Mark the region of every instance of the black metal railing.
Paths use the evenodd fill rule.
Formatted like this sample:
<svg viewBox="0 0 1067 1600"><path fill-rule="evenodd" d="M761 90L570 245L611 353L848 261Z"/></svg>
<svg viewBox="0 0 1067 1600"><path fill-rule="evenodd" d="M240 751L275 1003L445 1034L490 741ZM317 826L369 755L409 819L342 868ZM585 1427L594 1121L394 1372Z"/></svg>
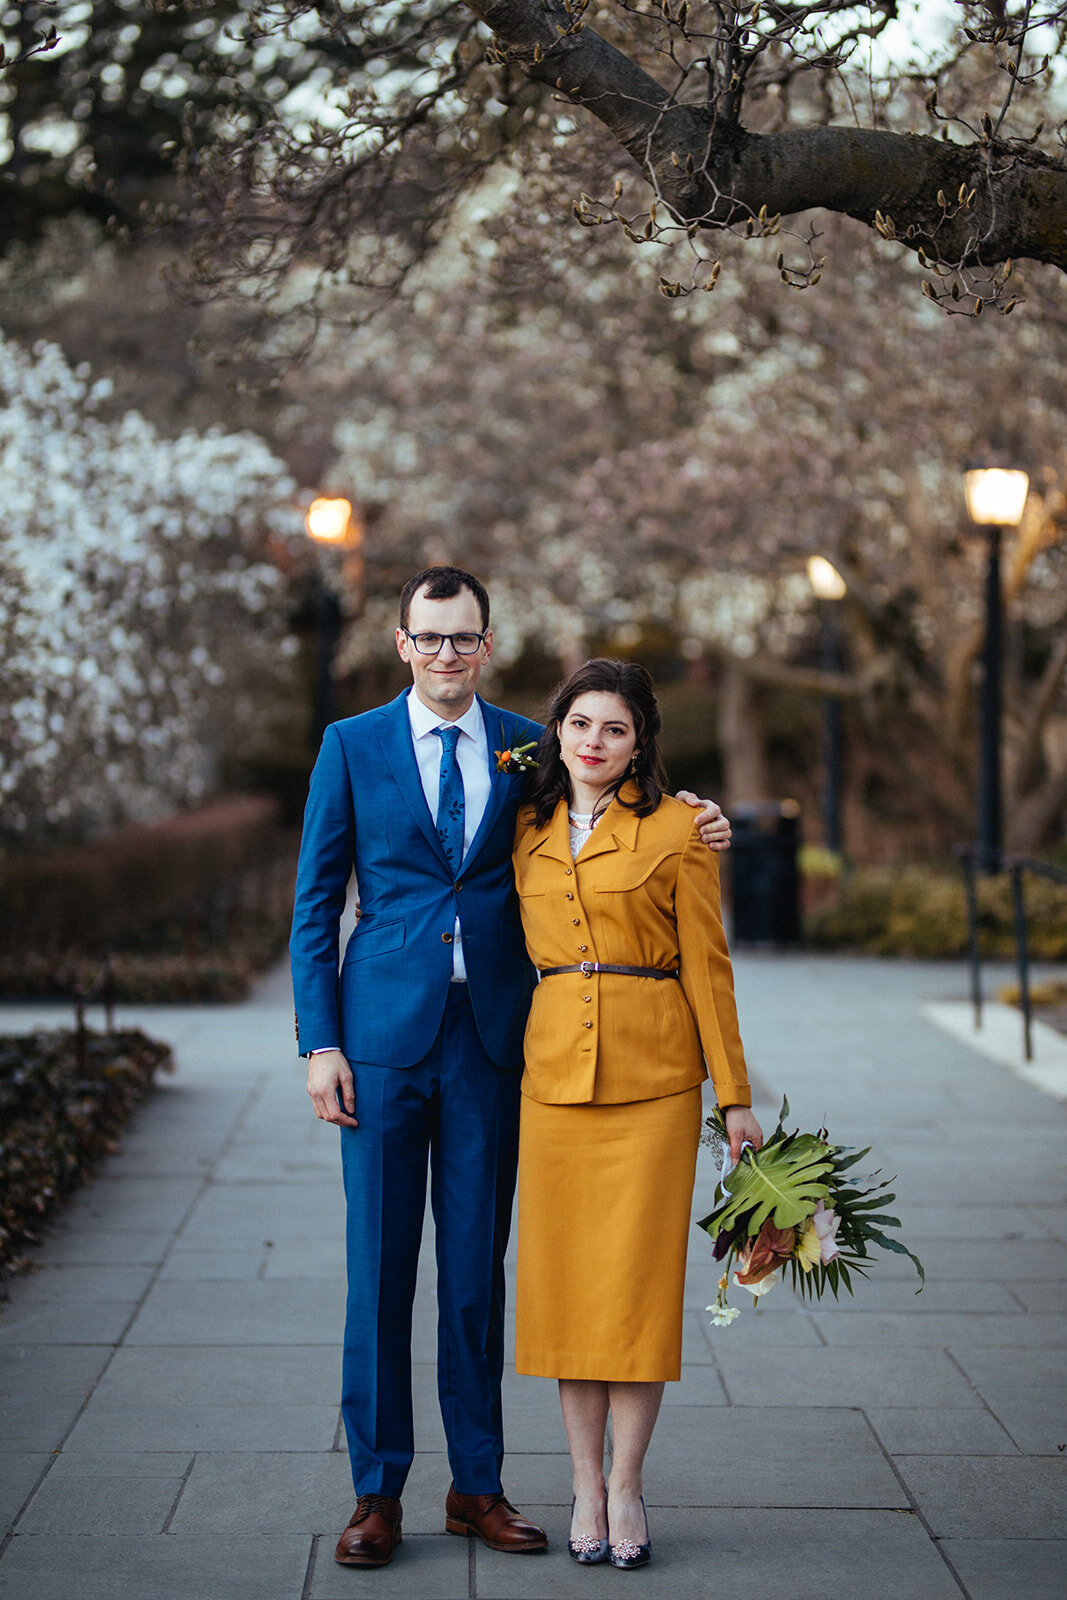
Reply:
<svg viewBox="0 0 1067 1600"><path fill-rule="evenodd" d="M108 1033L112 1032L116 994L115 979L111 954L107 953L98 972L92 982L74 989L73 998L76 1019L75 1038L76 1057L80 1073L85 1073L87 1063L86 1048L87 1033L85 1014L87 1006L95 1002L102 1003L105 1013L105 1025Z"/></svg>
<svg viewBox="0 0 1067 1600"><path fill-rule="evenodd" d="M1025 894L1025 875L1029 873L1067 887L1067 871L1033 857L1001 853L997 859L994 869L990 870L988 850L980 845L958 845L953 849L964 871L968 927L968 947L971 982L971 998L974 1009L976 1030L981 1029L983 1005L977 895L977 875L992 876L1006 873L1010 876L1013 908L1013 925L1020 1007L1023 1021L1023 1044L1025 1061L1033 1060L1029 946Z"/></svg>

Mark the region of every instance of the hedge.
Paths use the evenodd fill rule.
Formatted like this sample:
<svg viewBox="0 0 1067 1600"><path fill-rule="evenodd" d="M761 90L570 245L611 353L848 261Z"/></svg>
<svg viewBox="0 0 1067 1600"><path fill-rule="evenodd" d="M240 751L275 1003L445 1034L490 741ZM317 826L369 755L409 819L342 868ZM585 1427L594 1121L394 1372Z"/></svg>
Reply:
<svg viewBox="0 0 1067 1600"><path fill-rule="evenodd" d="M60 1030L0 1038L0 1277L25 1265L25 1249L41 1240L43 1227L67 1196L90 1176L101 1158L117 1150L119 1133L149 1091L159 1070L173 1070L171 1047L136 1030L97 1033L87 1030Z"/></svg>
<svg viewBox="0 0 1067 1600"><path fill-rule="evenodd" d="M918 866L858 870L842 878L834 901L811 911L804 922L807 943L816 948L857 950L876 954L934 958L966 956L968 948L968 923L962 874ZM1029 949L1032 958L1052 961L1067 958L1067 888L1028 874L1025 881ZM1012 958L1015 951L1013 909L1009 877L979 878L977 892L981 951L988 958Z"/></svg>
<svg viewBox="0 0 1067 1600"><path fill-rule="evenodd" d="M254 975L284 950L290 914L296 843L293 833L278 826L276 802L266 797L236 796L155 825L123 829L88 846L0 861L0 993L11 996L68 995L90 984L105 954L115 955L116 998L148 1002L175 999L234 999L246 994Z"/></svg>

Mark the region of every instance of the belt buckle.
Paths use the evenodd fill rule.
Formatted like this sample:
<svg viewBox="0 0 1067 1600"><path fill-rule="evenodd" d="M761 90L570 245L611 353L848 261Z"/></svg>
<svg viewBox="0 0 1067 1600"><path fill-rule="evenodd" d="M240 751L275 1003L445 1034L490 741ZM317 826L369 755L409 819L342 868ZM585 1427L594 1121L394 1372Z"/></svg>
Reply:
<svg viewBox="0 0 1067 1600"><path fill-rule="evenodd" d="M588 977L599 970L599 963L585 961L580 964L580 970L581 974Z"/></svg>

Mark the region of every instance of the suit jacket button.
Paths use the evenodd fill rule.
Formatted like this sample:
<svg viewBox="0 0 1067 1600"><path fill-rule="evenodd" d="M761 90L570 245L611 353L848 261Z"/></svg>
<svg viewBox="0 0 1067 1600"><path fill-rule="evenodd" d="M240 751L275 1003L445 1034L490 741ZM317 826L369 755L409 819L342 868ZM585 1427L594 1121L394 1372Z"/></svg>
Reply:
<svg viewBox="0 0 1067 1600"><path fill-rule="evenodd" d="M587 953L588 947L583 944L578 947L580 953Z"/></svg>
<svg viewBox="0 0 1067 1600"><path fill-rule="evenodd" d="M582 996L582 1000L587 1003L591 1002L592 996L587 994Z"/></svg>
<svg viewBox="0 0 1067 1600"><path fill-rule="evenodd" d="M574 897L573 892L567 892L566 897L569 901L573 901Z"/></svg>
<svg viewBox="0 0 1067 1600"><path fill-rule="evenodd" d="M576 918L572 920L572 925L576 927L580 926L580 920Z"/></svg>
<svg viewBox="0 0 1067 1600"><path fill-rule="evenodd" d="M587 1029L592 1029L593 1025L592 1021L587 1021L583 1023L583 1027Z"/></svg>
<svg viewBox="0 0 1067 1600"><path fill-rule="evenodd" d="M451 944L453 941L453 934L446 932L441 935L441 941L446 944Z"/></svg>
<svg viewBox="0 0 1067 1600"><path fill-rule="evenodd" d="M572 868L565 868L565 875L569 876L572 875Z"/></svg>

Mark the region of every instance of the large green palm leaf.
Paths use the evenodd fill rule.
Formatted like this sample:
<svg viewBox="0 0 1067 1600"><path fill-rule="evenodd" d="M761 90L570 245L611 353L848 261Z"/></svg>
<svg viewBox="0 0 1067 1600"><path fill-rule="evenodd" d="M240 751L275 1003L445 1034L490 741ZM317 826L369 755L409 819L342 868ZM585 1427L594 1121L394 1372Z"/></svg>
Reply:
<svg viewBox="0 0 1067 1600"><path fill-rule="evenodd" d="M758 1165L747 1150L730 1174L720 1202L700 1224L713 1236L738 1229L743 1220L745 1237L754 1237L769 1216L777 1228L795 1227L811 1216L819 1200L827 1201L831 1188L825 1180L834 1168L833 1152L824 1141L811 1134L797 1134L778 1143L772 1140L760 1151Z"/></svg>

